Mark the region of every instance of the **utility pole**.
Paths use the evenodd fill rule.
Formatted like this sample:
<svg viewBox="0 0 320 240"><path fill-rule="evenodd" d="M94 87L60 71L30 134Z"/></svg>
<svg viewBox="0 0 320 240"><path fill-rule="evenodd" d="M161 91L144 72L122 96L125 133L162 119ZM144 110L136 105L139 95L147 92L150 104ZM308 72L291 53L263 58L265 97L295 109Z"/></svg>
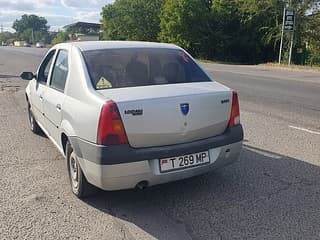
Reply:
<svg viewBox="0 0 320 240"><path fill-rule="evenodd" d="M290 50L289 55L288 65L291 65L292 52L293 46L294 34L294 30L291 34L290 46Z"/></svg>
<svg viewBox="0 0 320 240"><path fill-rule="evenodd" d="M291 0L289 0L284 8L283 18L282 29L280 46L279 57L279 64L281 64L282 51L283 47L283 43L284 33L286 32L290 32L291 37L290 44L289 57L288 61L288 65L292 64L291 63L292 56L293 42L294 38L295 22L295 10L293 10L291 4Z"/></svg>
<svg viewBox="0 0 320 240"><path fill-rule="evenodd" d="M31 35L32 39L32 44L34 44L34 31L32 27L32 37Z"/></svg>
<svg viewBox="0 0 320 240"><path fill-rule="evenodd" d="M293 44L294 37L295 23L295 11L293 10L292 18L289 19L293 21L293 28L291 32L290 48L289 52L289 56L288 65L291 65L292 52ZM292 0L289 0L289 6L292 7L291 4Z"/></svg>
<svg viewBox="0 0 320 240"><path fill-rule="evenodd" d="M283 44L284 28L285 23L285 19L286 7L284 7L283 14L282 30L281 35L280 49L279 52L279 66L281 63L282 52Z"/></svg>

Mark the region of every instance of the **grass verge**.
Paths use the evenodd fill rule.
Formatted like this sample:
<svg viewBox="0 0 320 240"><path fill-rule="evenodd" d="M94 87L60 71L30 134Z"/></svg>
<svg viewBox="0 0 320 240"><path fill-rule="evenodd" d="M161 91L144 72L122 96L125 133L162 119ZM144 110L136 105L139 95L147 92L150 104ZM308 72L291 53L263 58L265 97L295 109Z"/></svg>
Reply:
<svg viewBox="0 0 320 240"><path fill-rule="evenodd" d="M293 65L281 64L280 65L277 63L263 63L265 64L260 64L257 66L267 67L271 67L281 69L291 70L300 71L307 71L316 72L320 72L320 67L316 66L310 67L312 66L297 65L291 64Z"/></svg>

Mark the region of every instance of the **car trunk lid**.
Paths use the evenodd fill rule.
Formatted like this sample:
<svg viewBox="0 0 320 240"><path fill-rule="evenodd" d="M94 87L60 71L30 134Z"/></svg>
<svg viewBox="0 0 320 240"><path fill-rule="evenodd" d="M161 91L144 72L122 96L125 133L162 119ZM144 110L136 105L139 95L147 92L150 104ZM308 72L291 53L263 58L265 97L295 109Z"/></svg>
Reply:
<svg viewBox="0 0 320 240"><path fill-rule="evenodd" d="M113 101L117 104L130 145L135 148L150 147L178 144L194 141L211 137L222 134L227 127L230 117L232 101L232 91L228 88L216 82L204 82L202 83L195 83L162 85L100 90L98 92L108 99Z"/></svg>

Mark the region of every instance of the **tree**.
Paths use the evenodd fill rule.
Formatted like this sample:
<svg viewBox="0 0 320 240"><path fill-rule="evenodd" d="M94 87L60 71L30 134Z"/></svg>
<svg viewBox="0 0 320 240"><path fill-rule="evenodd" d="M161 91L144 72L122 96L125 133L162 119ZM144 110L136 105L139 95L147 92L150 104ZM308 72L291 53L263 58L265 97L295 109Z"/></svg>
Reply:
<svg viewBox="0 0 320 240"><path fill-rule="evenodd" d="M209 14L211 10L211 1L197 0L177 0L173 1L166 1L160 16L160 31L158 39L163 42L167 42L176 44L188 50L192 53L197 55L201 55L201 50L204 43L206 45L208 39L207 37L209 33Z"/></svg>
<svg viewBox="0 0 320 240"><path fill-rule="evenodd" d="M211 53L209 57L213 59L225 61L230 61L235 62L239 61L239 55L243 56L242 50L244 51L240 37L245 37L240 33L243 29L241 25L241 17L239 13L239 1L235 0L225 1L227 0L212 0L211 23L211 36L210 41L212 46Z"/></svg>
<svg viewBox="0 0 320 240"><path fill-rule="evenodd" d="M320 19L319 8L315 9L313 13L309 13L310 9L317 1L313 0L306 0L302 2L298 0L292 2L292 6L296 11L296 16L294 38L294 43L292 57L293 57L292 61L297 64L308 64L312 65L315 64L320 65L320 45L319 40L320 34L319 29Z"/></svg>
<svg viewBox="0 0 320 240"><path fill-rule="evenodd" d="M1 42L9 44L10 43L12 42L12 39L14 39L14 34L6 31L4 32L0 32L0 45L3 43Z"/></svg>
<svg viewBox="0 0 320 240"><path fill-rule="evenodd" d="M301 51L302 55L305 51L306 54L303 56L301 56L302 60L302 64L316 65L320 65L320 45L319 41L320 37L320 12L319 12L308 16L306 20L306 29L307 29L304 36L304 42L305 44Z"/></svg>
<svg viewBox="0 0 320 240"><path fill-rule="evenodd" d="M278 58L278 54L281 36L281 31L283 15L284 1L282 0L242 0L238 1L240 21L240 39L242 51L239 52L240 60L251 63L255 63L273 61Z"/></svg>
<svg viewBox="0 0 320 240"><path fill-rule="evenodd" d="M106 39L129 40L142 40L168 42L176 44L186 49L196 57L230 62L251 63L258 63L278 60L284 6L290 1L282 0L163 0L159 1L143 0L117 0L112 4L105 6L102 10L104 35ZM320 24L320 13L307 14L309 10L317 0L291 0L290 7L296 10L296 21L293 54L293 62L304 64L308 63L317 64L320 60L319 28ZM284 37L283 59L288 60L290 34L285 32Z"/></svg>
<svg viewBox="0 0 320 240"><path fill-rule="evenodd" d="M55 45L55 44L62 43L68 40L69 36L68 38L68 34L67 32L59 31L56 35L56 37L52 40L52 44Z"/></svg>
<svg viewBox="0 0 320 240"><path fill-rule="evenodd" d="M16 30L18 37L19 38L28 42L44 40L48 35L48 31L49 27L47 24L47 20L43 17L40 17L36 15L30 15L24 14L19 21L17 18L13 24L12 28Z"/></svg>
<svg viewBox="0 0 320 240"><path fill-rule="evenodd" d="M159 26L160 20L159 16L161 11L164 0L153 1L147 0L116 0L113 4L109 4L104 7L102 11L102 21L105 39L120 40L134 40L153 41L157 41L157 36L160 28Z"/></svg>
<svg viewBox="0 0 320 240"><path fill-rule="evenodd" d="M18 32L16 33L21 33L28 29L32 29L35 31L40 31L38 32L45 31L43 32L48 31L49 27L47 24L47 20L43 17L40 17L36 15L31 15L23 14L20 20L15 20L12 27Z"/></svg>

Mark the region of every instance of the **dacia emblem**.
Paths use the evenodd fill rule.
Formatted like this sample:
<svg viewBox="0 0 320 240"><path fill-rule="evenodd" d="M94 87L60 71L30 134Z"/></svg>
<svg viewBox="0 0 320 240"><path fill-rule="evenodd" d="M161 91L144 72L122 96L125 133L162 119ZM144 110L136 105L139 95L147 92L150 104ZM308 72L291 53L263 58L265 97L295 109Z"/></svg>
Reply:
<svg viewBox="0 0 320 240"><path fill-rule="evenodd" d="M187 103L184 103L180 104L180 107L182 114L186 116L189 112L189 104Z"/></svg>

